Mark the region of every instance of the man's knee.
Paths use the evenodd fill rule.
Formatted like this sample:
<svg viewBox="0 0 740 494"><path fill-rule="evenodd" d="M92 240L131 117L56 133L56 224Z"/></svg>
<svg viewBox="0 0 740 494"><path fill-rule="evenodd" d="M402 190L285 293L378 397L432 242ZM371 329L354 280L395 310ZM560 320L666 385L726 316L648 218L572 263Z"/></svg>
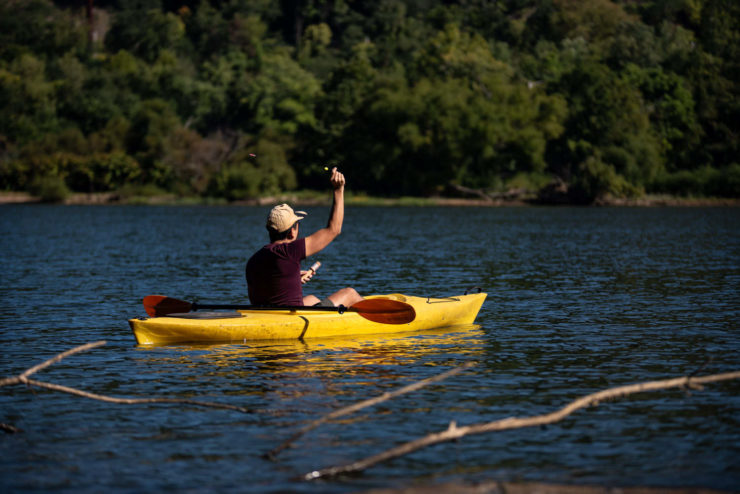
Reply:
<svg viewBox="0 0 740 494"><path fill-rule="evenodd" d="M344 305L348 307L355 303L356 303L363 299L361 295L353 288L347 287L336 292L329 297L336 305Z"/></svg>
<svg viewBox="0 0 740 494"><path fill-rule="evenodd" d="M351 299L356 302L357 301L362 300L362 299L361 295L353 288L351 287L347 287L341 290L344 294L344 296Z"/></svg>

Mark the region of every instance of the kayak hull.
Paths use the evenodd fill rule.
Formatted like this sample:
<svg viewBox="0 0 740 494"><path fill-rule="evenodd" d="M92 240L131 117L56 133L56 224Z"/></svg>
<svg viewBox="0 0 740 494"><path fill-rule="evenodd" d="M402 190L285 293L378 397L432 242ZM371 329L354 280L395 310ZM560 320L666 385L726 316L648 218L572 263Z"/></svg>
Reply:
<svg viewBox="0 0 740 494"><path fill-rule="evenodd" d="M270 310L241 310L236 312L204 314L204 318L193 318L188 315L130 319L129 324L138 343L144 345L156 345L191 342L242 342L254 340L295 340L341 336L418 331L473 323L486 297L485 292L444 298L434 298L407 296L399 294L377 295L366 298L382 298L399 301L412 305L416 313L414 320L403 324L389 324L374 322L365 318L358 312L317 311L280 309Z"/></svg>

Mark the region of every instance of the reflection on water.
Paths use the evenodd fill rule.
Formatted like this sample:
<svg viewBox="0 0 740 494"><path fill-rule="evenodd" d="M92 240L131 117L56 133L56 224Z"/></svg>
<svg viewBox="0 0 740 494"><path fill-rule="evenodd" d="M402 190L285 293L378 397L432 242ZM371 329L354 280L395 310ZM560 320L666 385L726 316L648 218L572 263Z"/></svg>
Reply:
<svg viewBox="0 0 740 494"><path fill-rule="evenodd" d="M740 382L709 385L704 391L650 393L584 410L554 426L473 437L424 450L371 469L360 476L314 485L295 481L296 474L374 454L391 446L447 427L451 420L466 424L551 412L580 396L609 387L688 374L708 363L702 374L740 369L740 211L736 208L656 209L493 208L348 208L343 235L319 256L323 266L306 290L323 296L349 284L365 294L386 293L444 297L480 285L489 295L474 325L425 333L241 345L138 347L126 319L143 315L142 296L159 293L204 303L246 303L243 263L265 240L263 208L221 207L0 207L0 253L5 261L0 293L0 377L14 374L81 343L106 339L109 345L65 359L37 375L39 379L120 397L176 397L228 403L253 410L250 414L185 406L120 406L21 387L1 389L0 420L24 430L0 439L0 489L4 492L130 492L199 490L201 485L218 492L344 492L431 482L522 479L541 482L733 488L740 484ZM473 361L479 365L451 378L316 429L272 463L261 457L306 423L335 410ZM316 207L304 221L304 231L322 227L329 210Z"/></svg>
<svg viewBox="0 0 740 494"><path fill-rule="evenodd" d="M195 354L202 362L221 367L226 367L246 361L271 365L284 365L286 370L298 364L306 370L325 371L335 369L344 373L346 365L358 366L367 365L398 365L415 361L424 356L454 353L464 355L481 354L484 343L484 334L480 326L475 324L417 332L339 337L292 341L272 340L247 344L193 344L171 345L167 348L177 353ZM152 347L141 345L137 347L145 352Z"/></svg>
<svg viewBox="0 0 740 494"><path fill-rule="evenodd" d="M230 391L229 395L249 394L263 395L276 391L284 400L316 392L316 383L310 383L308 390L302 388L300 379L311 378L321 380L323 388L332 387L335 393L341 393L341 386L348 385L352 388L364 384L371 385L374 377L380 376L389 381L407 379L408 366L418 365L421 361L424 366L448 366L451 360L470 361L482 357L485 349L485 334L479 325L466 325L424 332L398 333L391 335L370 335L348 338L330 338L302 341L268 341L249 344L175 345L167 347L168 355L163 357L159 348L155 353L150 347L140 346L139 360L156 365L168 360L172 365L188 367L188 373L203 373L215 378L243 383L259 380L260 386L240 386ZM273 402L272 407L281 405Z"/></svg>

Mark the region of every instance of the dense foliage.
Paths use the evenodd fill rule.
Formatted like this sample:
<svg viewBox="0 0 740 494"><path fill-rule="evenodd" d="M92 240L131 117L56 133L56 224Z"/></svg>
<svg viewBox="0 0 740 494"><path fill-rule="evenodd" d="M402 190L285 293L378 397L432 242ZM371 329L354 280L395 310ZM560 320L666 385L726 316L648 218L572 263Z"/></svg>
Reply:
<svg viewBox="0 0 740 494"><path fill-rule="evenodd" d="M735 0L278 0L181 1L121 0L75 0L0 0L0 190L31 190L58 199L68 191L159 190L177 194L241 199L324 184L323 166L338 163L351 178L353 189L381 195L425 195L445 193L450 185L494 192L514 188L538 191L544 199L555 189L568 201L589 202L606 195L621 197L650 193L740 197L739 125L740 113L740 4Z"/></svg>

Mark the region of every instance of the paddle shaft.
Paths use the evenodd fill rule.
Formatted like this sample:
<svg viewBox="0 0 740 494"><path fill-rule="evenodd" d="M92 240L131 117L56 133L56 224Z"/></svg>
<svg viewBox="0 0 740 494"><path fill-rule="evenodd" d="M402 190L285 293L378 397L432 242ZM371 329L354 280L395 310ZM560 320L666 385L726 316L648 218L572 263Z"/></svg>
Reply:
<svg viewBox="0 0 740 494"><path fill-rule="evenodd" d="M191 311L196 311L202 309L212 309L249 310L269 310L310 311L338 311L340 314L348 310L353 310L342 305L334 307L322 306L263 306L232 304L206 304L192 303L191 307Z"/></svg>
<svg viewBox="0 0 740 494"><path fill-rule="evenodd" d="M361 317L377 322L389 324L404 324L413 321L416 316L414 308L410 305L403 302L381 298L365 299L353 304L351 308L341 305L337 307L315 306L265 306L230 304L201 304L184 301L161 295L151 295L144 297L144 307L148 315L152 317L166 316L171 314L184 313L201 309L255 310L260 311L286 311L290 312L309 311L337 312L341 314L348 312L358 313Z"/></svg>

